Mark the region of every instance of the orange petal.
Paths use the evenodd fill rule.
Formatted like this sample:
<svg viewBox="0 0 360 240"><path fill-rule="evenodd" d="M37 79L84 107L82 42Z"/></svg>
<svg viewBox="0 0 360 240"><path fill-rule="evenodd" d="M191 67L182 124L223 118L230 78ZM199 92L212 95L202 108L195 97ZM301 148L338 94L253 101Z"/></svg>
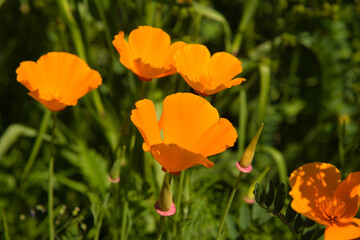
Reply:
<svg viewBox="0 0 360 240"><path fill-rule="evenodd" d="M159 129L156 115L155 108L152 102L147 99L136 102L136 109L132 110L131 115L131 119L133 123L139 130L145 142L143 146L144 151L149 151L151 146L162 142Z"/></svg>
<svg viewBox="0 0 360 240"><path fill-rule="evenodd" d="M243 81L230 82L233 78L242 72L242 66L240 60L234 56L228 53L224 52L218 52L213 55L210 60L208 64L207 69L209 81L209 85L208 89L214 89L221 85L228 87L232 87L236 84L239 84Z"/></svg>
<svg viewBox="0 0 360 240"><path fill-rule="evenodd" d="M352 240L359 239L360 237L360 219L354 218L353 218L346 221L342 221L342 223L331 225L333 226L328 226L325 231L325 235L324 239L327 240Z"/></svg>
<svg viewBox="0 0 360 240"><path fill-rule="evenodd" d="M161 68L165 67L161 61L169 48L171 43L169 35L161 29L148 26L139 26L138 29L133 30L129 36L129 45L133 55L133 58L136 59L141 58L141 61L146 64L147 63L156 68ZM171 65L168 62L167 65Z"/></svg>
<svg viewBox="0 0 360 240"><path fill-rule="evenodd" d="M232 147L238 136L236 130L230 122L226 119L220 117L220 120L214 124L202 134L194 145L194 149L196 149L196 152L200 152L205 157L211 156L225 151L227 147Z"/></svg>
<svg viewBox="0 0 360 240"><path fill-rule="evenodd" d="M289 194L292 196L293 200L291 205L294 210L319 223L325 225L329 225L328 219L324 217L321 209L323 209L323 202L331 201L340 182L341 176L337 168L330 164L324 163L310 163L302 166L292 172L289 181L292 188Z"/></svg>
<svg viewBox="0 0 360 240"><path fill-rule="evenodd" d="M204 91L204 95L206 95L206 96L214 94L228 88L232 88L230 87L238 85L244 81L246 81L246 79L242 78L236 78L224 84L222 84L218 86L214 89L205 89Z"/></svg>
<svg viewBox="0 0 360 240"><path fill-rule="evenodd" d="M122 31L120 31L115 37L113 41L112 42L115 47L120 55L120 62L127 68L131 70L136 74L139 75L134 65L133 60L134 59L128 43L127 42L124 38L124 32Z"/></svg>
<svg viewBox="0 0 360 240"><path fill-rule="evenodd" d="M136 69L137 75L141 77L140 79L142 78L149 79L160 78L161 76L165 76L171 74L171 67L165 68L159 68L155 67L149 63L143 62L144 61L140 58L138 58L134 60L134 65ZM165 74L168 73L170 74Z"/></svg>
<svg viewBox="0 0 360 240"><path fill-rule="evenodd" d="M17 70L18 78L17 76L18 81L22 83L31 91L29 95L38 100L51 110L54 111L62 110L66 105L76 105L78 99L83 96L88 92L98 87L102 81L101 77L98 72L89 68L85 61L75 55L63 52L51 52L42 56L36 63L32 62L23 62Z"/></svg>
<svg viewBox="0 0 360 240"><path fill-rule="evenodd" d="M186 169L196 165L200 164L208 168L214 167L214 163L210 161L205 157L200 154L195 153L187 150L180 147L176 144L167 144L161 143L163 144L152 145L150 151L153 156L159 164L167 170L171 172L179 172Z"/></svg>
<svg viewBox="0 0 360 240"><path fill-rule="evenodd" d="M174 56L175 64L177 70L182 76L187 83L194 89L202 93L207 83L207 75L206 77L207 66L210 60L210 53L207 48L203 45L197 44L189 44L176 52Z"/></svg>
<svg viewBox="0 0 360 240"><path fill-rule="evenodd" d="M178 93L166 97L163 104L163 112L159 122L159 126L163 131L163 139L166 144L176 143L180 147L195 152L194 147L195 142L199 139L202 134L219 121L219 116L217 110L208 102L203 98L191 93Z"/></svg>
<svg viewBox="0 0 360 240"><path fill-rule="evenodd" d="M336 190L335 195L335 199L339 200L345 204L345 208L343 214L338 217L345 218L353 218L356 214L358 212L360 201L360 172L353 172L355 173L350 173L346 179L340 183L340 184Z"/></svg>

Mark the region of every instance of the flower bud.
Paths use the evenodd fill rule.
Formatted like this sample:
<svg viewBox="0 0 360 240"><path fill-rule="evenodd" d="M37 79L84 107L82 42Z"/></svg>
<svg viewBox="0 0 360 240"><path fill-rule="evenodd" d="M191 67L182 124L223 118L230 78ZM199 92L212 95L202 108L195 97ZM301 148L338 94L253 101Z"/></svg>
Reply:
<svg viewBox="0 0 360 240"><path fill-rule="evenodd" d="M256 146L262 130L264 125L263 122L255 135L245 150L241 159L238 163L239 164L241 168L249 168L251 165L252 161L254 157Z"/></svg>
<svg viewBox="0 0 360 240"><path fill-rule="evenodd" d="M171 176L169 173L166 173L164 177L163 183L162 186L160 193L158 205L160 210L164 211L168 211L171 207L172 203L172 194L170 186L170 182Z"/></svg>

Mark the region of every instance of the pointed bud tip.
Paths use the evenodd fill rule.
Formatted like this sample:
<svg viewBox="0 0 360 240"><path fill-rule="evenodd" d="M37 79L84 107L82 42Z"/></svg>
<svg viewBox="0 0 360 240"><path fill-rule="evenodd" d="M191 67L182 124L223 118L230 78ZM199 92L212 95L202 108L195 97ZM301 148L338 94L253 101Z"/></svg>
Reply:
<svg viewBox="0 0 360 240"><path fill-rule="evenodd" d="M239 162L239 165L243 168L248 168L253 160L256 148L257 143L262 131L264 124L265 123L262 123L259 128L255 135L245 150L241 159Z"/></svg>

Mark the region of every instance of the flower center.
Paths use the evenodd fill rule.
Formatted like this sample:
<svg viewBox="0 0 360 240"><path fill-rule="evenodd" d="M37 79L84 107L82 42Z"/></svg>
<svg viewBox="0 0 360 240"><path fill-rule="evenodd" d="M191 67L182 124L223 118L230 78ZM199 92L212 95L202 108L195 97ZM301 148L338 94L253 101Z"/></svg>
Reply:
<svg viewBox="0 0 360 240"><path fill-rule="evenodd" d="M330 200L331 199L326 199L319 204L319 207L324 217L330 221L328 222L334 223L339 219L341 218L345 211L345 203L342 201L338 199Z"/></svg>

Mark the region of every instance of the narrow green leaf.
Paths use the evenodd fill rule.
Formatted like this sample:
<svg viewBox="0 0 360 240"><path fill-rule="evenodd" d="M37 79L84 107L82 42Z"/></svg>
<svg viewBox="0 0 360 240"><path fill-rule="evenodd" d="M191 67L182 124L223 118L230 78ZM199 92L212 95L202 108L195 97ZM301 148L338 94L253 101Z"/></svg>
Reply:
<svg viewBox="0 0 360 240"><path fill-rule="evenodd" d="M311 239L315 239L314 240L318 239L323 235L325 231L325 227L320 228L316 233L315 231L315 233L312 237Z"/></svg>
<svg viewBox="0 0 360 240"><path fill-rule="evenodd" d="M305 221L304 222L303 218L301 214L298 214L295 219L294 226L294 228L296 232L300 232L301 230L304 225Z"/></svg>
<svg viewBox="0 0 360 240"><path fill-rule="evenodd" d="M261 205L263 204L263 190L259 183L256 183L254 189L253 194L254 192L255 199L258 204Z"/></svg>
<svg viewBox="0 0 360 240"><path fill-rule="evenodd" d="M292 208L290 202L287 208L285 216L288 222L291 223L295 218L297 214L297 212Z"/></svg>
<svg viewBox="0 0 360 240"><path fill-rule="evenodd" d="M246 230L250 225L251 214L250 211L248 204L243 204L241 205L240 216L240 227L242 230Z"/></svg>
<svg viewBox="0 0 360 240"><path fill-rule="evenodd" d="M275 185L273 181L271 179L267 185L264 196L264 202L267 207L270 207L274 200L275 190Z"/></svg>
<svg viewBox="0 0 360 240"><path fill-rule="evenodd" d="M284 183L280 183L278 187L276 192L274 206L274 210L279 213L282 209L284 205L285 199L285 185Z"/></svg>

